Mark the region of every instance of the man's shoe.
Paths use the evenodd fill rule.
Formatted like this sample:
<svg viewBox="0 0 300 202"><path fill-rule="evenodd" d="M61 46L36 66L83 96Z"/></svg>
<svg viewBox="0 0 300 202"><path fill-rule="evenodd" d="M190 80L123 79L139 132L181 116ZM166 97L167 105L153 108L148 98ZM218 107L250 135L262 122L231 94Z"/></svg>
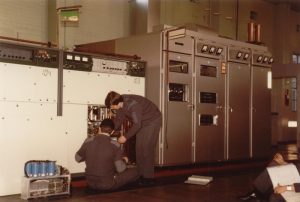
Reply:
<svg viewBox="0 0 300 202"><path fill-rule="evenodd" d="M254 191L249 193L248 193L245 195L239 197L240 200L244 201L248 201L253 199L257 199L258 198L256 193Z"/></svg>

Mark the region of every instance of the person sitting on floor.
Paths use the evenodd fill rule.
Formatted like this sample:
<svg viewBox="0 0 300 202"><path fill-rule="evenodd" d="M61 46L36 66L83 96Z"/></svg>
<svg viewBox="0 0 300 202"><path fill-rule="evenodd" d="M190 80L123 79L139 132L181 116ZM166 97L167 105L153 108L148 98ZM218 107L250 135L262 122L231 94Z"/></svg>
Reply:
<svg viewBox="0 0 300 202"><path fill-rule="evenodd" d="M85 161L86 166L85 173L86 178L89 188L99 190L113 190L117 189L126 184L134 181L139 178L139 171L135 168L127 168L126 163L128 162L128 158L122 156L123 152L120 145L117 141L111 139L110 135L113 131L114 127L114 122L110 119L104 119L100 125L100 131L97 135L87 138L84 142L79 150L75 153L75 159L77 162L81 162Z"/></svg>
<svg viewBox="0 0 300 202"><path fill-rule="evenodd" d="M258 177L254 180L253 185L254 189L246 195L239 197L240 200L246 201L254 199L260 199L267 200L271 202L283 202L285 201L281 195L281 193L288 191L300 192L300 183L295 183L290 185L282 186L280 185L276 186L273 190L273 186L269 175L267 169L264 169L264 171L258 175ZM269 164L268 166L278 166L287 164L283 157L280 153L276 153L273 158L273 159ZM300 171L300 164L299 162L296 166L298 170L299 173Z"/></svg>

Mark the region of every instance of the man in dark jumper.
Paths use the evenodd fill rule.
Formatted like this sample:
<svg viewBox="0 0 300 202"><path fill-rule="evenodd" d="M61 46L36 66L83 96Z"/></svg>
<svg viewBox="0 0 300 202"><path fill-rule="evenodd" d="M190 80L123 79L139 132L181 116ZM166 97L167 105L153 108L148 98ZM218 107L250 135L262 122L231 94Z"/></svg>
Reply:
<svg viewBox="0 0 300 202"><path fill-rule="evenodd" d="M102 190L114 190L126 184L136 180L140 177L136 168L127 168L126 163L129 160L125 157L122 157L123 153L122 149L120 148L120 144L116 141L111 139L110 135L113 131L114 127L114 122L110 119L104 119L100 125L100 129L99 133L94 136L87 138L82 145L75 155L75 159L77 162L81 162L85 161L86 165L85 173L87 182L89 187L93 189Z"/></svg>
<svg viewBox="0 0 300 202"><path fill-rule="evenodd" d="M113 91L112 91L107 94L105 101L105 105L112 110L116 110L116 116L114 120L115 126L116 131L120 130L121 125L125 119L131 120L132 125L125 135L118 138L118 142L122 144L126 142L130 138L136 135L136 156L137 166L140 173L142 177L139 184L148 185L153 184L154 172L155 151L157 140L158 142L159 133L162 123L162 117L161 113L155 104L146 98L138 95L133 95L127 94L121 95Z"/></svg>

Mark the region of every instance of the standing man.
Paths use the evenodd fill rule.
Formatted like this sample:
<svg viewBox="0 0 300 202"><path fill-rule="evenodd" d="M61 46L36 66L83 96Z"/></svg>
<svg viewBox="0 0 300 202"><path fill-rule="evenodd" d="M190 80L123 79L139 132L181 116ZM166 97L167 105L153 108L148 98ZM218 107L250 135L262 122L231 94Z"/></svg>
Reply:
<svg viewBox="0 0 300 202"><path fill-rule="evenodd" d="M114 122L110 119L104 119L100 125L100 132L94 136L87 138L75 155L75 159L77 162L81 162L85 161L86 165L85 173L87 182L90 188L94 189L103 190L114 190L130 182L137 180L140 177L136 168L127 168L126 165L127 158L122 157L123 152L120 147L120 144L116 141L111 139L110 135L114 128Z"/></svg>
<svg viewBox="0 0 300 202"><path fill-rule="evenodd" d="M121 125L126 118L132 122L132 126L125 135L118 138L118 142L122 144L126 142L130 138L136 135L136 158L138 169L142 177L140 183L147 185L153 183L154 173L155 150L159 135L160 128L162 124L162 117L161 113L155 104L149 100L144 97L137 95L131 95L127 94L121 95L111 90L106 97L105 101L105 105L112 110L116 110L116 118L114 119L116 131L120 130Z"/></svg>

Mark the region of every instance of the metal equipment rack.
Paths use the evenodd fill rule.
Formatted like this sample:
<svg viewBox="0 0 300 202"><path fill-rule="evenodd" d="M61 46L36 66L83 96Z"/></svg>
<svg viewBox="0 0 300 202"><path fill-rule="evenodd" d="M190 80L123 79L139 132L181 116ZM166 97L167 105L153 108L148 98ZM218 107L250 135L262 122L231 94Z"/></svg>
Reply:
<svg viewBox="0 0 300 202"><path fill-rule="evenodd" d="M23 177L22 182L22 187L21 198L26 200L29 199L44 197L49 197L63 195L70 195L70 183L71 181L70 174L65 175L48 176L44 177L34 177L29 178L27 177Z"/></svg>

